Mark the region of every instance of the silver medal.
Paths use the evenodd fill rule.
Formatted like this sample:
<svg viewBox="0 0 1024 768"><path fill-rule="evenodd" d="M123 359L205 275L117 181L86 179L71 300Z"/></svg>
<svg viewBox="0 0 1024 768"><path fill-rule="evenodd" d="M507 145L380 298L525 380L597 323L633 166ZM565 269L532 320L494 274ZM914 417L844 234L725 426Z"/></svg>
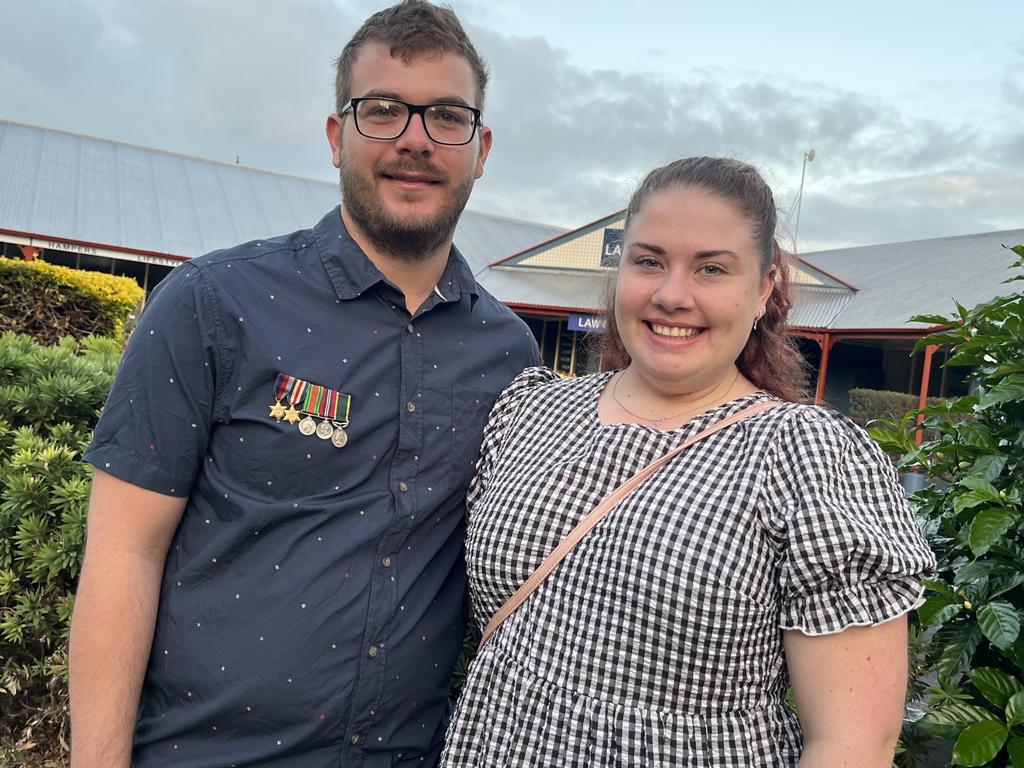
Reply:
<svg viewBox="0 0 1024 768"><path fill-rule="evenodd" d="M305 416L299 423L298 427L301 434L308 436L314 434L317 430L317 426L313 418L309 416Z"/></svg>
<svg viewBox="0 0 1024 768"><path fill-rule="evenodd" d="M316 434L319 438L324 440L331 439L334 429L330 423L326 420L323 420L316 428Z"/></svg>

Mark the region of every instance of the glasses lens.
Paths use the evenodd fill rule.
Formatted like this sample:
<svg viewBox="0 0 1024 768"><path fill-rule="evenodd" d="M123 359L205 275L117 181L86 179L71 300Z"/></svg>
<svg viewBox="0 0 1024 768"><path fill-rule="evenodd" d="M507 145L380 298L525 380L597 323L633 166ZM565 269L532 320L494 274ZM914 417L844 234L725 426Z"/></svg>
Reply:
<svg viewBox="0 0 1024 768"><path fill-rule="evenodd" d="M398 137L404 129L408 121L408 108L401 102L373 99L368 99L359 102L356 107L355 114L358 129L365 135L372 138L385 139L393 139Z"/></svg>
<svg viewBox="0 0 1024 768"><path fill-rule="evenodd" d="M355 108L356 127L365 136L376 139L391 140L398 138L405 130L409 122L409 105L396 101L369 98L358 102ZM446 144L464 144L470 141L475 131L475 116L472 110L460 105L436 104L424 107L422 111L427 134L434 142Z"/></svg>
<svg viewBox="0 0 1024 768"><path fill-rule="evenodd" d="M457 105L440 104L428 106L425 111L425 123L428 135L435 141L440 143L461 144L469 141L473 134L475 127L475 117L473 112L468 108Z"/></svg>

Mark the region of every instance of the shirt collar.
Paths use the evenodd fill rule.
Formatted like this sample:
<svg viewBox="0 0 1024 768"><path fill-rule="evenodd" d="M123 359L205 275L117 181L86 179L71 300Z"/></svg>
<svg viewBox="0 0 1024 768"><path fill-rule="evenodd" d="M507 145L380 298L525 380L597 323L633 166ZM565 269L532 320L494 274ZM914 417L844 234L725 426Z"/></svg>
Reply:
<svg viewBox="0 0 1024 768"><path fill-rule="evenodd" d="M325 215L313 229L313 238L325 269L340 300L355 299L377 283L385 283L386 279L347 232L340 213L340 205ZM437 285L437 289L447 301L458 301L464 293L470 296L472 307L479 295L479 287L467 263L453 243L445 269Z"/></svg>

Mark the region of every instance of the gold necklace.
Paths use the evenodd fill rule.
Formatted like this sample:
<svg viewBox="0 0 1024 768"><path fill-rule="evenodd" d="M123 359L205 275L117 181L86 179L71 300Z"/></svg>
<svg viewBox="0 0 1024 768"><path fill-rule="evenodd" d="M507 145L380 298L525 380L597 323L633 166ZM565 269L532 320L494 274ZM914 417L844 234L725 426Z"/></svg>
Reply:
<svg viewBox="0 0 1024 768"><path fill-rule="evenodd" d="M636 413L627 407L617 396L617 387L622 375L621 373L616 376L612 390L612 397L618 406L633 417L652 424L656 429L660 429L662 424L669 421L673 421L691 412L696 413L705 407L702 403L695 408L692 406L686 410L674 415L659 417L646 417ZM739 377L739 369L724 391L729 392ZM714 402L717 397L707 401L709 403Z"/></svg>

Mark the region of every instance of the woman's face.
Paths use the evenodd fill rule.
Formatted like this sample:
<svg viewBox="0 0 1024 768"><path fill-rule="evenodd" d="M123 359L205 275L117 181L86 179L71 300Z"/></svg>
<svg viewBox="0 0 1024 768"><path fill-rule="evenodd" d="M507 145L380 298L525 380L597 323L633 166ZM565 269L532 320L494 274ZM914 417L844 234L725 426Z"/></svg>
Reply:
<svg viewBox="0 0 1024 768"><path fill-rule="evenodd" d="M650 195L630 222L625 238L616 287L615 319L624 347L632 359L631 367L655 388L671 394L693 393L712 388L735 375L734 364L746 344L755 318L759 316L774 283L770 277L761 273L759 253L753 239L752 224L733 203L705 190L683 187L663 190Z"/></svg>

